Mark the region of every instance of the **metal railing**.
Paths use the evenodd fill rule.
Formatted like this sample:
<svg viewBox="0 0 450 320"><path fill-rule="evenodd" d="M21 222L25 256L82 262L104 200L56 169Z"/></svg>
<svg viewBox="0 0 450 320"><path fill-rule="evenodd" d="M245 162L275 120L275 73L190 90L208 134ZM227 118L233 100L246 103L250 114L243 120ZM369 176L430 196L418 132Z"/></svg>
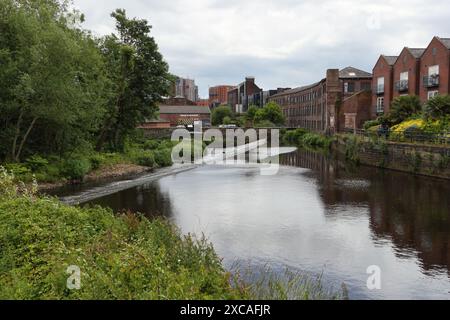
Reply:
<svg viewBox="0 0 450 320"><path fill-rule="evenodd" d="M343 133L352 134L368 138L378 138L393 142L414 143L421 143L450 146L450 131L446 131L438 133L414 132L415 131L394 132L390 130L385 130L381 129L377 131L372 131L360 129L344 129L340 132Z"/></svg>
<svg viewBox="0 0 450 320"><path fill-rule="evenodd" d="M407 80L400 80L395 83L395 87L397 91L402 92L408 91L409 89L409 81Z"/></svg>
<svg viewBox="0 0 450 320"><path fill-rule="evenodd" d="M439 75L433 75L429 76L424 76L423 79L423 83L424 87L428 88L437 87L440 85L440 79Z"/></svg>
<svg viewBox="0 0 450 320"><path fill-rule="evenodd" d="M377 94L384 94L385 92L385 85L376 85L374 89L374 92Z"/></svg>

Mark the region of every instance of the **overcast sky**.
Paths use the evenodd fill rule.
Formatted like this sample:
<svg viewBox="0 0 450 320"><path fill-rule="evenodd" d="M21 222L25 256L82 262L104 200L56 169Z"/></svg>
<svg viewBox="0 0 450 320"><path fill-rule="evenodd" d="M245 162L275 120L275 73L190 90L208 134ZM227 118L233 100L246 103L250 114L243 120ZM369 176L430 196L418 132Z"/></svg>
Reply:
<svg viewBox="0 0 450 320"><path fill-rule="evenodd" d="M206 98L209 86L224 84L234 85L243 81L244 76L254 76L258 85L265 89L300 86L320 80L324 76L326 68L343 68L350 65L370 72L380 53L396 56L404 46L415 47L426 47L434 35L450 38L450 0L321 0L103 0L74 0L76 7L86 14L85 27L100 35L114 32L114 23L109 14L116 8L125 8L130 17L146 18L153 27L152 33L173 74L194 78L199 86L201 96Z"/></svg>

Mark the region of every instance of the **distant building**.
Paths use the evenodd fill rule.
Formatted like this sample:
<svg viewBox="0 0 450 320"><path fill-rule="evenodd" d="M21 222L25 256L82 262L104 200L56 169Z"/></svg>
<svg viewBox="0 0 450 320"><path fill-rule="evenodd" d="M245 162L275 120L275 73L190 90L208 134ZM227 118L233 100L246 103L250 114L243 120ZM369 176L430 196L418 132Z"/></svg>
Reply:
<svg viewBox="0 0 450 320"><path fill-rule="evenodd" d="M175 82L175 96L179 97L183 97L191 101L196 102L198 97L198 88L195 83L195 80L191 79L187 79L179 77L178 76Z"/></svg>
<svg viewBox="0 0 450 320"><path fill-rule="evenodd" d="M214 108L221 105L225 105L228 104L228 91L232 90L235 87L228 85L221 85L219 86L211 87L209 90L209 103L210 107Z"/></svg>
<svg viewBox="0 0 450 320"><path fill-rule="evenodd" d="M191 106L195 106L196 104L196 102L190 100L184 97L180 96L174 96L176 97L167 98L163 100L162 104L165 105L182 106L186 105Z"/></svg>
<svg viewBox="0 0 450 320"><path fill-rule="evenodd" d="M211 113L209 107L196 106L188 105L178 105L174 106L164 105L160 105L159 116L160 114L160 120L163 120L169 122L171 127L175 127L179 125L192 125L198 121L202 122L203 126L211 126Z"/></svg>
<svg viewBox="0 0 450 320"><path fill-rule="evenodd" d="M172 127L170 121L159 119L155 120L149 120L139 126L138 125L138 129L164 129Z"/></svg>
<svg viewBox="0 0 450 320"><path fill-rule="evenodd" d="M196 103L197 106L208 107L210 106L209 101L209 99L198 99Z"/></svg>
<svg viewBox="0 0 450 320"><path fill-rule="evenodd" d="M426 49L414 48L409 48L405 47L399 56L394 64L393 69L393 84L394 88L393 93L393 98L396 98L400 96L411 95L415 95L419 96L420 92L420 64L421 58Z"/></svg>
<svg viewBox="0 0 450 320"><path fill-rule="evenodd" d="M228 104L236 114L245 113L248 109L251 104L250 102L260 104L260 100L262 97L262 90L255 83L255 77L246 77L245 81L240 84L236 87L228 92Z"/></svg>
<svg viewBox="0 0 450 320"><path fill-rule="evenodd" d="M341 121L342 112L341 107L347 99L358 93L371 90L372 76L370 73L352 67L348 67L342 70L334 69L327 70L325 78L318 82L310 85L283 91L267 98L269 101L273 101L280 105L287 120L287 126L294 128L304 128L312 131L323 132L331 132L338 131L340 126L345 120ZM371 107L371 103L358 99L356 100L365 102L363 106L357 106L356 110L366 109L369 114Z"/></svg>

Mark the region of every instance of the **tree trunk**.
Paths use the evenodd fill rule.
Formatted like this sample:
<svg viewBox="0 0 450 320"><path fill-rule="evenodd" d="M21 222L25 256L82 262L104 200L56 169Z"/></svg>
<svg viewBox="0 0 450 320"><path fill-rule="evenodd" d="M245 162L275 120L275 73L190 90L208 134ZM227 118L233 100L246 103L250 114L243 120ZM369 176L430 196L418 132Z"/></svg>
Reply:
<svg viewBox="0 0 450 320"><path fill-rule="evenodd" d="M17 159L16 158L16 153L17 143L20 133L20 129L23 118L23 110L22 108L16 125L16 129L15 136L13 142L11 154L13 160Z"/></svg>
<svg viewBox="0 0 450 320"><path fill-rule="evenodd" d="M19 148L16 155L15 161L18 162L20 161L20 157L24 146L35 124L38 119L38 117L34 117L32 121L20 144Z"/></svg>

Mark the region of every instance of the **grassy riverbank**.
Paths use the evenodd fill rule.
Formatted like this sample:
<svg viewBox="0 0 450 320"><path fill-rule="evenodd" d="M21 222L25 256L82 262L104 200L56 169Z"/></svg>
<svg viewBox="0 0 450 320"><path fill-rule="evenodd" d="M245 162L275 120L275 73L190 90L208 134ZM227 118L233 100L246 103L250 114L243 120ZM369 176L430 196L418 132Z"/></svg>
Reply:
<svg viewBox="0 0 450 320"><path fill-rule="evenodd" d="M28 187L17 183L12 175L0 168L0 244L2 251L0 258L0 299L191 299L251 299L261 297L268 299L293 299L338 298L338 295L325 293L319 282L309 282L300 277L288 279L287 283L267 274L260 281L250 285L226 272L212 246L206 240L192 235L184 236L169 222L158 220L150 221L144 217L131 214L116 215L110 210L99 207L91 208L80 208L67 206L55 199L35 196L36 186ZM81 272L81 290L68 290L67 283L69 266L78 266Z"/></svg>
<svg viewBox="0 0 450 320"><path fill-rule="evenodd" d="M304 129L299 128L299 129L289 131L285 132L282 136L282 143L288 145L292 145L304 147L314 148L328 150L330 147L333 140L332 138L316 133L310 132Z"/></svg>
<svg viewBox="0 0 450 320"><path fill-rule="evenodd" d="M27 159L21 163L5 163L4 166L15 175L18 180L29 183L35 178L40 185L45 189L54 186L60 186L66 183L89 181L119 177L125 175L136 174L144 172L155 168L164 167L172 165L171 153L174 145L170 140L158 140L138 139L136 138L131 141L127 142L122 152L97 152L90 148L85 149L81 149L73 153L69 153L59 156L55 155L45 156L35 155Z"/></svg>

